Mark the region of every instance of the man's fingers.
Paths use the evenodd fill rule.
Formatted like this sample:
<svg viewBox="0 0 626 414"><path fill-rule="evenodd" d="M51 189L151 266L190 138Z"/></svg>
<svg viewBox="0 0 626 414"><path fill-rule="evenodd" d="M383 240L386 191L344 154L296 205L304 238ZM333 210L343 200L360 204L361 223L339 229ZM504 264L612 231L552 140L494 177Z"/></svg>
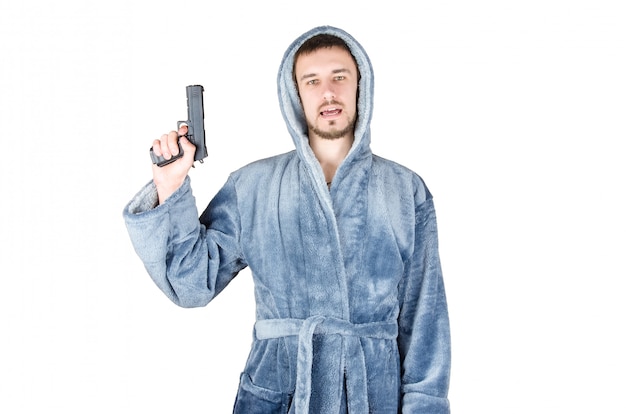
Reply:
<svg viewBox="0 0 626 414"><path fill-rule="evenodd" d="M178 144L179 138L179 134L175 131L171 131L170 133L162 135L159 139L153 141L152 147L153 151L156 156L161 156L168 160L173 156L179 155L179 148Z"/></svg>
<svg viewBox="0 0 626 414"><path fill-rule="evenodd" d="M152 148L153 151L156 156L161 156L165 157L165 152L163 147L162 142L164 142L167 135L162 135L160 139L157 139L153 141ZM172 155L169 155L169 153L167 158L168 158Z"/></svg>
<svg viewBox="0 0 626 414"><path fill-rule="evenodd" d="M171 131L166 137L167 150L172 156L178 155L179 151L178 142L178 133L175 131Z"/></svg>

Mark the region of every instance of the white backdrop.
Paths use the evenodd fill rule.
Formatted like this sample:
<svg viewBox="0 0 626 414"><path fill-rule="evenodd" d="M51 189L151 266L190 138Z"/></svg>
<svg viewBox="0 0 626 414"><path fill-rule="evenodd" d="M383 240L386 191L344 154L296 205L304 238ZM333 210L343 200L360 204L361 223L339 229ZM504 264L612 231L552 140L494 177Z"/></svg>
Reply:
<svg viewBox="0 0 626 414"><path fill-rule="evenodd" d="M251 340L254 307L250 274L245 270L208 308L182 310L169 302L152 283L132 249L122 219L122 207L150 177L149 147L152 140L186 118L185 85L204 84L208 159L190 173L201 210L232 171L250 161L292 149L277 103L275 77L284 50L298 34L324 23L344 28L365 45L377 73L372 150L409 166L425 179L436 199L440 229L440 245L449 302L453 340L453 367L450 397L454 413L626 412L623 398L625 359L623 282L625 241L624 152L626 96L626 16L618 1L480 1L299 3L290 1L174 2L119 1L93 2L27 0L0 4L0 124L2 128L1 195L0 412L127 413L150 412L229 413Z"/></svg>

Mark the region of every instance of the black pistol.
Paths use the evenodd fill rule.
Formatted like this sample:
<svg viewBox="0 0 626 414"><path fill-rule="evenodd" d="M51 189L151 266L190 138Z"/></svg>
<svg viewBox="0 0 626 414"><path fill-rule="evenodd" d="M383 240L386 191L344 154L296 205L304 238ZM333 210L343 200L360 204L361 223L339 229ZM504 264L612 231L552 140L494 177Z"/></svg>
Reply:
<svg viewBox="0 0 626 414"><path fill-rule="evenodd" d="M187 102L188 120L184 121L179 121L177 125L177 130L183 125L188 126L188 131L185 136L196 146L194 160L202 163L204 158L208 155L206 147L204 123L203 94L204 89L202 85L190 85L186 87ZM160 167L167 165L183 156L183 151L179 142L179 154L167 160L164 157L155 155L152 148L150 148L150 154L153 163Z"/></svg>

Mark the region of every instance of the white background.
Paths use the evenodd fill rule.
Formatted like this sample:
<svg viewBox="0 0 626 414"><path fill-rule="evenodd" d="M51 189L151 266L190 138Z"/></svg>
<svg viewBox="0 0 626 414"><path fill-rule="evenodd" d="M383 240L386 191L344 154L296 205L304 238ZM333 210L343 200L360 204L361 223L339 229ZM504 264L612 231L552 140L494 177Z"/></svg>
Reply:
<svg viewBox="0 0 626 414"><path fill-rule="evenodd" d="M437 200L440 246L449 303L453 341L453 366L450 398L454 413L626 413L624 339L625 216L626 15L619 1L531 1L343 2L244 1L222 2L109 0L105 2L25 1L0 4L0 118L2 130L1 192L0 413L129 413L152 412L229 413L251 340L254 307L250 274L245 270L214 303L202 309L177 309L152 283L132 249L121 217L124 204L151 178L148 151L151 141L186 118L185 85L204 84L208 159L190 173L201 210L233 170L255 159L289 150L293 147L279 112L275 79L282 53L294 38L314 26L328 24L344 28L365 45L377 73L372 150L411 167L424 178Z"/></svg>

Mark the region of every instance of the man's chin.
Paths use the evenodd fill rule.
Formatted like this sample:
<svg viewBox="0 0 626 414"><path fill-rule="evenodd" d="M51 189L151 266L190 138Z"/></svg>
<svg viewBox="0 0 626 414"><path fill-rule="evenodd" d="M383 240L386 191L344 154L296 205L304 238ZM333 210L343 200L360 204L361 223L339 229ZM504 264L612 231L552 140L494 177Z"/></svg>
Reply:
<svg viewBox="0 0 626 414"><path fill-rule="evenodd" d="M309 126L309 128L314 134L323 139L334 140L352 136L354 132L354 125L350 125L343 129L331 128L325 129L321 129L313 126Z"/></svg>

